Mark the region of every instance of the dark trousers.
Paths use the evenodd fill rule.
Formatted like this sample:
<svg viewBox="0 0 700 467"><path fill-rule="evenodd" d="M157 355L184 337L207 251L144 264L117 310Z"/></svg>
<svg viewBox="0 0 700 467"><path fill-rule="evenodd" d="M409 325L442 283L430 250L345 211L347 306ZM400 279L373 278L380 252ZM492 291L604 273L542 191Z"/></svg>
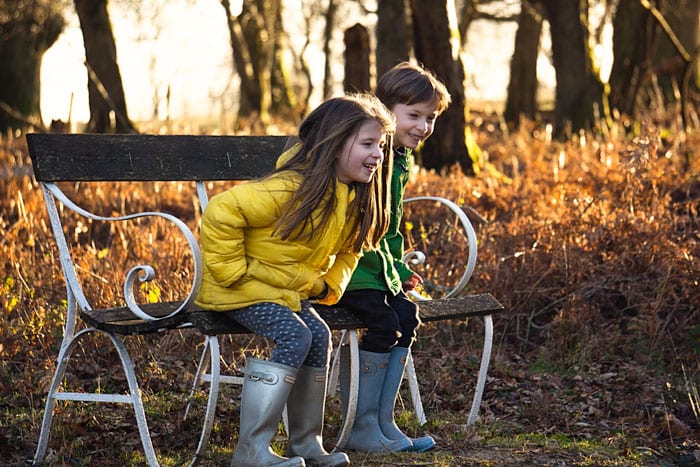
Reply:
<svg viewBox="0 0 700 467"><path fill-rule="evenodd" d="M340 305L351 309L368 325L360 343L360 348L366 351L378 353L387 353L395 346L410 348L416 336L416 331L420 323L418 306L402 292L395 296L378 290L365 289L346 292L340 301Z"/></svg>

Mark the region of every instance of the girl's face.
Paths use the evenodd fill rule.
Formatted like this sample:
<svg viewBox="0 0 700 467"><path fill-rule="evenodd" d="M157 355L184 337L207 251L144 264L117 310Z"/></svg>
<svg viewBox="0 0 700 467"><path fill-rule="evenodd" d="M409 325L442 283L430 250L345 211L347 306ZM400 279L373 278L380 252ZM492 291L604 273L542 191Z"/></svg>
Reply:
<svg viewBox="0 0 700 467"><path fill-rule="evenodd" d="M428 138L433 132L436 119L438 115L436 103L427 101L408 105L399 103L394 105L392 111L396 118L396 130L394 140L395 146L415 149L420 143Z"/></svg>
<svg viewBox="0 0 700 467"><path fill-rule="evenodd" d="M381 166L384 156L384 149L386 142L386 134L379 122L371 120L362 124L357 133L347 139L341 154L336 160L335 169L337 179L342 182L348 184L355 182L364 183L369 183L377 170Z"/></svg>

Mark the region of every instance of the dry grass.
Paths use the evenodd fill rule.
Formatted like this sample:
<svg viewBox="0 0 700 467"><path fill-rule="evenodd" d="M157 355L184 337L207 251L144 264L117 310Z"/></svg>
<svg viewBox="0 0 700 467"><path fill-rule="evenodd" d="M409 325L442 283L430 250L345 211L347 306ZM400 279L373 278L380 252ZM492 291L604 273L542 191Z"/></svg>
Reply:
<svg viewBox="0 0 700 467"><path fill-rule="evenodd" d="M401 421L417 432L430 431L438 440L439 450L425 455L350 456L357 464L506 465L652 465L691 459L700 448L697 384L700 374L700 217L700 135L696 132L682 139L671 118L650 119L635 135L628 136L620 125L602 137L582 135L567 143L549 140L546 130L527 122L513 135L503 131L497 120L475 114L474 127L489 165L475 177L466 178L456 169L445 174L416 172L407 195L441 195L463 204L477 230L479 258L469 291L491 291L509 310L496 321L496 344L479 423L468 430L464 425L479 354L480 323L425 325L415 350L423 398L431 423L420 429L407 416ZM0 338L0 457L10 465L32 457L61 334L64 287L41 193L31 178L24 139L5 136L0 142L0 159L4 168L0 183L0 247L5 262L0 303L4 317ZM194 332L130 339L156 447L166 466L185 462L198 437L196 421L180 419L202 340ZM144 291L167 299L186 291L188 258L181 244L157 223L141 224L142 237L131 227L75 226L76 247L87 258L80 265L92 299L107 304L117 295L116 269L138 256L161 261L165 277ZM90 405L62 404L52 433L51 458L55 464L90 465L139 464L139 440L127 408L96 412ZM77 196L89 199L93 210L106 213L141 209L150 198L172 213L192 212L193 196L179 185L163 184L151 189L115 185L105 189L83 184L76 187ZM87 342L88 356L76 363L72 376L89 385L96 376L106 386L123 383L100 344ZM227 461L238 415L235 393L220 398L212 465ZM263 350L257 339L228 346L235 355ZM326 438L337 432L337 409L330 405ZM464 252L454 244L446 254L458 264Z"/></svg>

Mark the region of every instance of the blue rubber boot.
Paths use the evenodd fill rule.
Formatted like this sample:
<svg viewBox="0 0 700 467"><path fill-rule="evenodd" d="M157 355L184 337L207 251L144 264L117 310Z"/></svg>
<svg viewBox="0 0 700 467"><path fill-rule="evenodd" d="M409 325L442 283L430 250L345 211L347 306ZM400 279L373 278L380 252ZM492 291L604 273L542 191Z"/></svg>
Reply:
<svg viewBox="0 0 700 467"><path fill-rule="evenodd" d="M394 347L390 353L386 373L383 384L379 401L379 423L381 431L385 437L391 440L407 440L411 443L411 447L406 451L417 452L424 452L434 448L435 442L433 438L429 436L425 436L417 438L411 438L405 435L397 426L394 419L394 408L397 395L405 369L408 352L408 348L402 347Z"/></svg>
<svg viewBox="0 0 700 467"><path fill-rule="evenodd" d="M394 452L405 451L412 448L412 443L408 438L396 440L391 440L384 435L379 426L379 399L387 368L389 353L376 353L359 350L360 364L359 385L356 415L352 430L347 441L343 447L351 450L367 452Z"/></svg>

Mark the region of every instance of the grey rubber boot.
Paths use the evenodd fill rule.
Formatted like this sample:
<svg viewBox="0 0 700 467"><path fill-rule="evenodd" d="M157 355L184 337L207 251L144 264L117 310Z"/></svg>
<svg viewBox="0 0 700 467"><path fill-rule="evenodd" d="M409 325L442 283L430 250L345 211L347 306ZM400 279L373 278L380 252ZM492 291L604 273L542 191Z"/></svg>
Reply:
<svg viewBox="0 0 700 467"><path fill-rule="evenodd" d="M305 460L300 457L288 458L277 455L270 447L270 443L277 432L282 413L295 380L298 370L286 365L249 358L244 369L244 381L241 400L239 438L231 462L231 467L257 467L264 466L305 467Z"/></svg>
<svg viewBox="0 0 700 467"><path fill-rule="evenodd" d="M394 408L397 395L402 379L406 364L408 352L408 348L402 347L394 347L390 353L386 373L379 400L379 423L381 431L388 439L395 440L405 439L411 442L411 448L407 451L418 452L424 452L434 448L435 442L433 438L429 436L425 436L417 438L411 438L405 435L397 426L394 419Z"/></svg>
<svg viewBox="0 0 700 467"><path fill-rule="evenodd" d="M343 447L347 449L366 452L394 452L405 451L413 447L409 439L390 440L380 430L378 415L379 399L385 376L390 353L376 353L359 350L360 362L359 387L356 415L352 430L347 441ZM343 366L341 366L341 398L343 393L342 384L350 378L346 375L343 379ZM347 408L347 402L343 402L343 407ZM345 371L349 373L349 368Z"/></svg>
<svg viewBox="0 0 700 467"><path fill-rule="evenodd" d="M296 380L292 388L287 401L287 407L289 438L287 450L285 455L303 457L307 466L330 467L342 467L350 464L348 456L341 452L329 453L323 448L322 433L326 394L327 368L317 368L304 366L299 369Z"/></svg>

